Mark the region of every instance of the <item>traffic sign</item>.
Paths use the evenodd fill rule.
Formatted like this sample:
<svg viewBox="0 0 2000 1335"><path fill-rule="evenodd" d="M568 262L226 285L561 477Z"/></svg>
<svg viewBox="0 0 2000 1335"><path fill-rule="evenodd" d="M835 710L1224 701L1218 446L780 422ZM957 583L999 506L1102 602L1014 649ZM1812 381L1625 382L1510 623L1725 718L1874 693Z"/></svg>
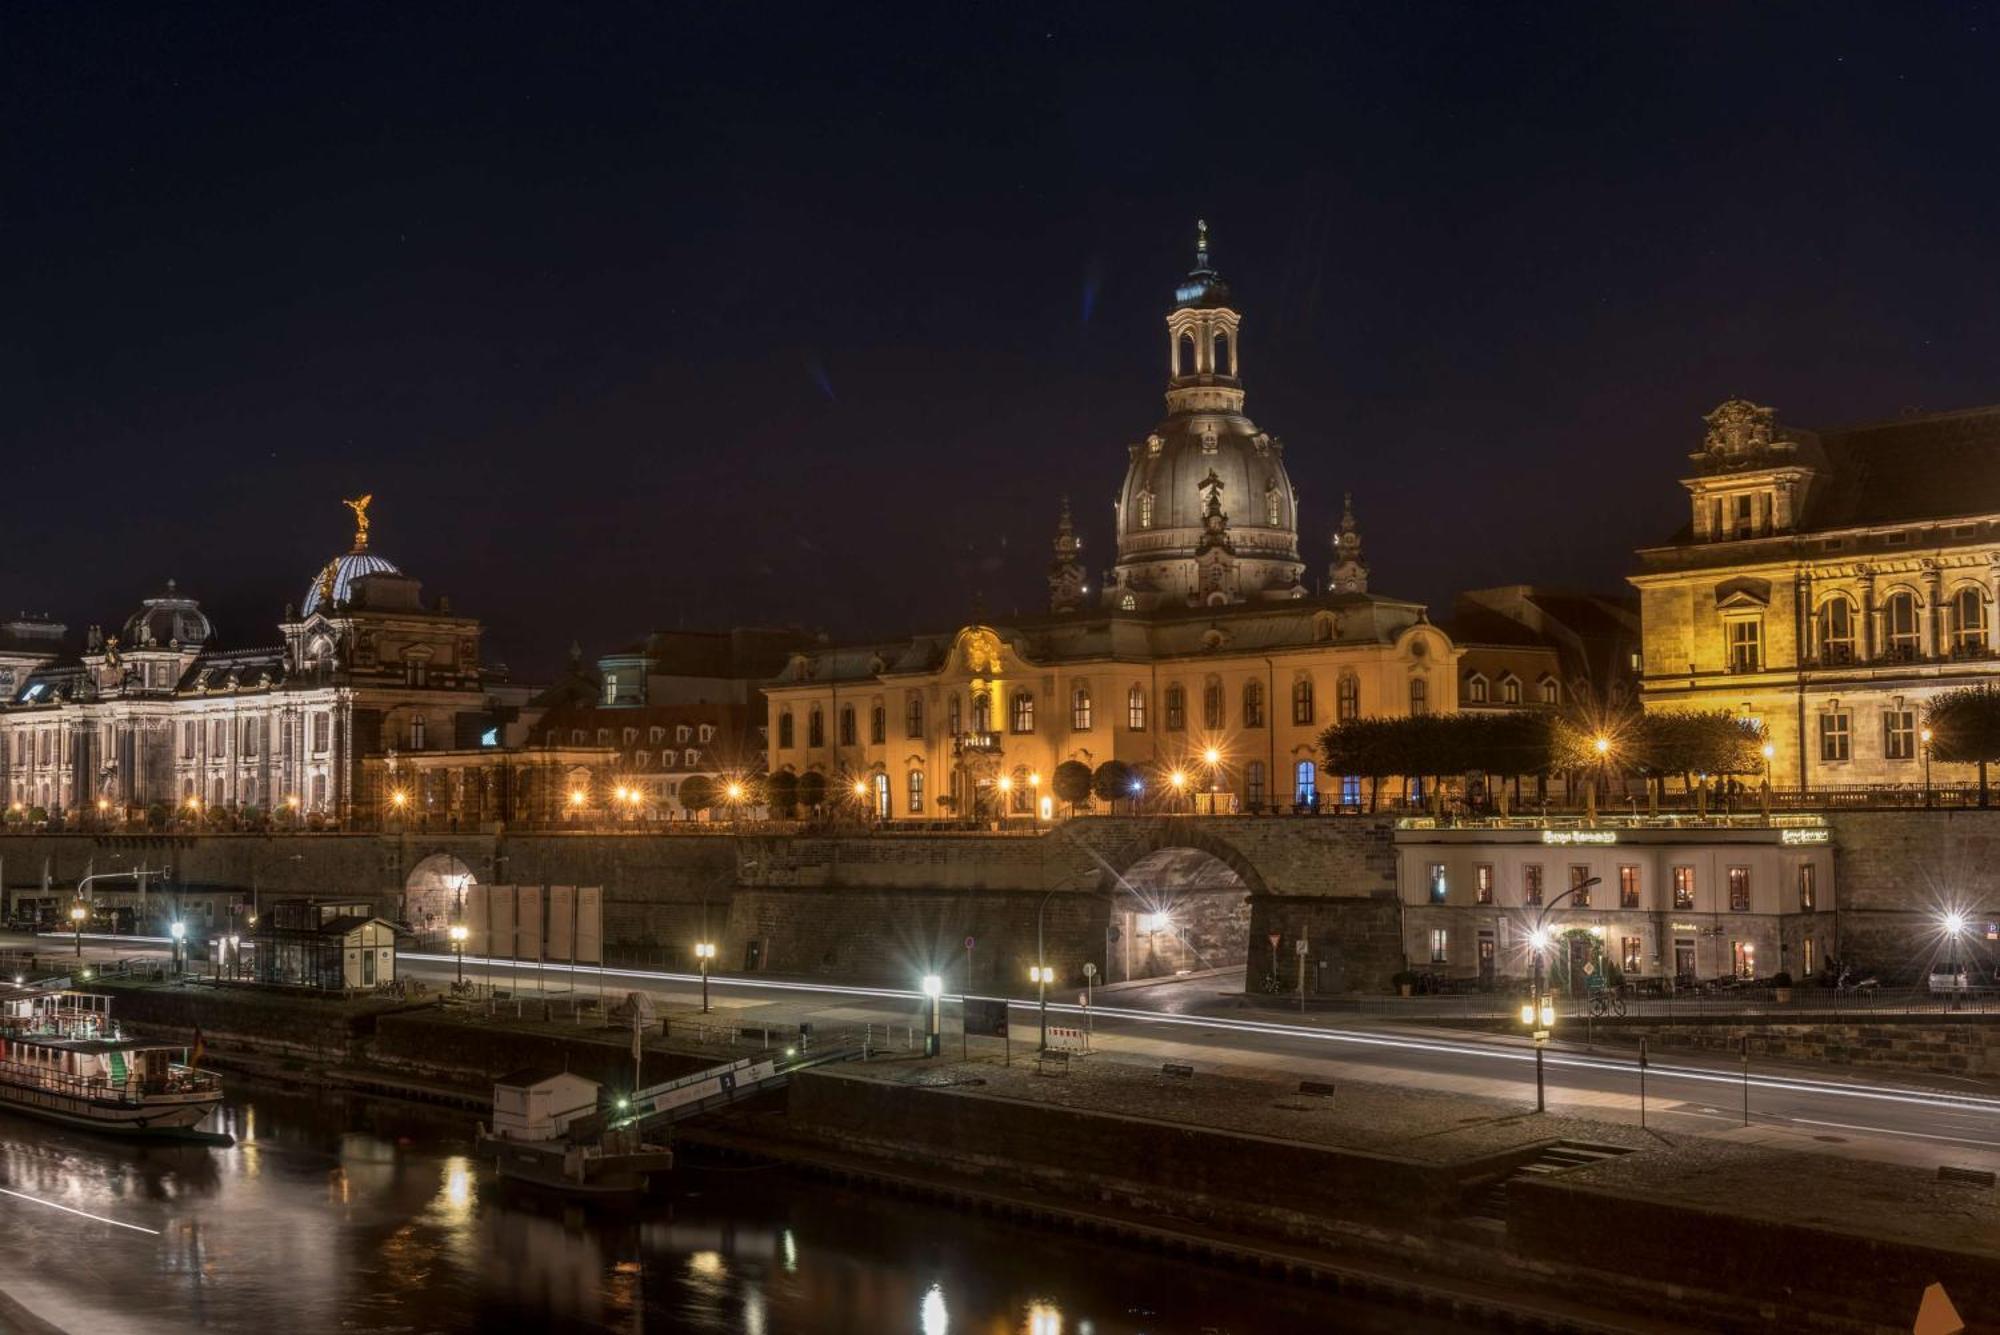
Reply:
<svg viewBox="0 0 2000 1335"><path fill-rule="evenodd" d="M1306 956L1309 952L1309 944L1305 937L1301 936L1295 941L1295 953L1301 957Z"/></svg>

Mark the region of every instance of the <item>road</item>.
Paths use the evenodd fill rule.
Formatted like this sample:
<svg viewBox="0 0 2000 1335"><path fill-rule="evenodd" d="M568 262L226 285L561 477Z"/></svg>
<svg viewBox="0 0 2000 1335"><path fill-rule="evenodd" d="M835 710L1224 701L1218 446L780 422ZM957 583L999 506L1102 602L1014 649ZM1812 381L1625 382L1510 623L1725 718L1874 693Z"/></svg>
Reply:
<svg viewBox="0 0 2000 1335"><path fill-rule="evenodd" d="M1051 1023L1089 1027L1096 1059L1137 1063L1189 1062L1199 1069L1279 1072L1314 1080L1351 1080L1490 1097L1533 1108L1535 1053L1526 1039L1390 1021L1379 1016L1249 1009L1243 1004L1241 973L1098 991L1087 1011L1067 989L1048 1004ZM1934 1167L1941 1163L2000 1170L2000 1095L1989 1085L1940 1076L1900 1082L1855 1074L1844 1068L1752 1064L1747 1080L1740 1062L1679 1053L1648 1063L1644 1116L1649 1126ZM921 1038L924 1000L917 991L720 975L710 978L711 1022L795 1033L798 1022L811 1021L820 1033L868 1028L879 1042ZM1580 1042L1576 1025L1563 1021L1557 1039L1543 1055L1548 1111L1631 1123L1640 1120L1640 1079L1634 1051ZM645 991L661 1015L699 1024L700 980L696 974L612 968L575 973L575 991L620 999L627 991ZM525 995L561 994L572 985L560 967L541 970L467 957L465 976ZM404 955L404 974L443 988L454 978L459 964L448 955ZM85 938L85 961L165 950L145 942L94 943ZM1037 1036L1036 1002L1014 1000L1014 1039L1032 1046ZM944 997L946 1045L959 1042L959 997ZM35 943L46 956L54 943L45 938Z"/></svg>
<svg viewBox="0 0 2000 1335"><path fill-rule="evenodd" d="M1181 1060L1201 1069L1279 1071L1309 1079L1352 1080L1499 1098L1534 1107L1534 1050L1525 1039L1326 1014L1289 1015L1243 1007L1241 972L1095 994L1087 1016L1096 1058L1145 1064ZM1648 1063L1645 1120L1658 1129L1709 1134L1927 1166L1943 1163L2000 1170L2000 1096L1988 1086L1938 1077L1926 1083L1871 1079L1837 1068L1754 1064L1746 1081L1740 1063L1680 1054ZM798 1021L811 1020L819 1032L867 1027L900 1041L922 1033L924 999L915 991L718 976L709 979L713 1022L795 1033ZM1551 1112L1637 1123L1641 1115L1636 1052L1559 1040L1543 1054L1547 1104ZM576 974L577 991L619 999L628 991L645 991L662 1015L699 1022L698 975L614 969ZM457 966L445 955L404 957L407 974L448 985ZM1035 1001L1014 1000L1012 1026L1016 1041L1032 1047L1038 1035ZM1052 1024L1083 1025L1086 1010L1068 990L1048 1004ZM505 987L511 965L467 959L467 978ZM946 1049L958 1044L958 997L944 998ZM542 976L543 990L562 991L569 983L556 970ZM535 995L535 974L521 969L517 992Z"/></svg>

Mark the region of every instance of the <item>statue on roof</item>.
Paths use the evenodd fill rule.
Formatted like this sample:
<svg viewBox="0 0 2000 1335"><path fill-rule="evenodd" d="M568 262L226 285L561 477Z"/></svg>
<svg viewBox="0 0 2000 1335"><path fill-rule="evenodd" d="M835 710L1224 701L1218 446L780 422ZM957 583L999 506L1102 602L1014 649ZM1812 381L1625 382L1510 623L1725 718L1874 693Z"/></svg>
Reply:
<svg viewBox="0 0 2000 1335"><path fill-rule="evenodd" d="M370 522L366 511L372 503L372 493L366 493L357 499L345 499L342 503L353 511L357 524L353 551L359 553L367 550Z"/></svg>

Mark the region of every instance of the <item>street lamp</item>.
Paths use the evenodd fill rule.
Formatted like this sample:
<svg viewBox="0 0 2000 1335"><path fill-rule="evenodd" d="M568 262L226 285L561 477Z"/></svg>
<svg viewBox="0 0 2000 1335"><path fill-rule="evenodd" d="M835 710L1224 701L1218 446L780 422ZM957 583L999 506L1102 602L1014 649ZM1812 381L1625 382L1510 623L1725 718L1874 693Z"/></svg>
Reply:
<svg viewBox="0 0 2000 1335"><path fill-rule="evenodd" d="M1037 982L1039 993L1040 1032L1039 1051L1047 1051L1047 1009L1046 988L1054 979L1054 969L1041 963L1030 967L1031 981Z"/></svg>
<svg viewBox="0 0 2000 1335"><path fill-rule="evenodd" d="M710 1009L708 981L710 961L716 957L717 946L711 942L701 942L694 947L699 964L702 987L702 1013L709 1013Z"/></svg>
<svg viewBox="0 0 2000 1335"><path fill-rule="evenodd" d="M1177 798L1184 798L1187 784L1187 776L1181 769L1174 769L1169 776L1169 783Z"/></svg>
<svg viewBox="0 0 2000 1335"><path fill-rule="evenodd" d="M463 959L465 947L469 934L469 929L462 923L454 923L449 929L449 935L457 960L457 982L461 989L464 981L463 970Z"/></svg>
<svg viewBox="0 0 2000 1335"><path fill-rule="evenodd" d="M1923 748L1925 805L1930 806L1933 802L1931 771L1931 761L1933 734L1932 730L1927 726L1921 730L1920 736Z"/></svg>
<svg viewBox="0 0 2000 1335"><path fill-rule="evenodd" d="M240 979L240 934L232 933L227 939L231 960L231 977Z"/></svg>
<svg viewBox="0 0 2000 1335"><path fill-rule="evenodd" d="M72 907L70 911L75 937L75 954L77 959L81 960L81 933L84 922L88 915L88 910L84 903L78 900Z"/></svg>
<svg viewBox="0 0 2000 1335"><path fill-rule="evenodd" d="M930 1057L939 1056L941 1044L941 1010L942 980L937 974L927 974L922 980L922 991L929 1000L929 1014L925 1056Z"/></svg>
<svg viewBox="0 0 2000 1335"><path fill-rule="evenodd" d="M186 933L186 927L184 922L177 920L170 924L170 936L172 940L173 965L177 973L182 968L182 958L181 954Z"/></svg>
<svg viewBox="0 0 2000 1335"><path fill-rule="evenodd" d="M1535 924L1528 935L1532 958L1532 979L1530 1003L1522 1007L1522 1022L1530 1024L1540 1020L1540 1033L1544 1037L1555 1021L1553 1001L1543 990L1543 970L1544 956L1552 940L1547 924L1548 913L1561 901L1600 884L1602 878L1593 876L1574 885L1552 899L1539 910ZM1536 1057L1537 1112L1546 1112L1541 1041L1538 1035Z"/></svg>
<svg viewBox="0 0 2000 1335"><path fill-rule="evenodd" d="M1766 788L1772 787L1772 766L1775 755L1775 746L1767 741L1762 748L1762 754L1765 762L1766 772Z"/></svg>

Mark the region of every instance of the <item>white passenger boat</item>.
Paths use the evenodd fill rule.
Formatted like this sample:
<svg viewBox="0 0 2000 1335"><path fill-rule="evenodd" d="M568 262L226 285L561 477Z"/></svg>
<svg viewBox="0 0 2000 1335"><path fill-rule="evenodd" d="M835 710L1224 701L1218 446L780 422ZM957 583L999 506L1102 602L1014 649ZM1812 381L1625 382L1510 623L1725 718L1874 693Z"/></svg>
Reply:
<svg viewBox="0 0 2000 1335"><path fill-rule="evenodd" d="M0 1108L62 1123L120 1135L166 1137L187 1135L222 1102L218 1078L176 1060L184 1049L176 1045L125 1037L110 1019L110 997L64 991L9 998L0 1003Z"/></svg>

